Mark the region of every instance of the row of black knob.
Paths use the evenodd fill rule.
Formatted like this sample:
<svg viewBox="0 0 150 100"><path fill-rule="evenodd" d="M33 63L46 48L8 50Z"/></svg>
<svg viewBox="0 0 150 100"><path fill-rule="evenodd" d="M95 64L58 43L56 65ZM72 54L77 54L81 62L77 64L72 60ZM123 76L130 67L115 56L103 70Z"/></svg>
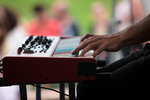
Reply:
<svg viewBox="0 0 150 100"><path fill-rule="evenodd" d="M44 37L42 36L37 36L32 42L33 36L31 36L25 41L25 45L28 45L30 41L31 46L32 45L34 45L36 43L44 45L49 44L53 41L51 39L47 39L47 37L42 38Z"/></svg>
<svg viewBox="0 0 150 100"><path fill-rule="evenodd" d="M39 36L38 36L34 39L33 40L33 36L29 36L29 38L24 42L26 43L21 45L23 46L18 48L20 52L23 50L25 51L26 49L29 50L30 50L30 48L34 48L32 47L37 48L35 47L41 44L44 46L41 46L46 48L44 49L43 47L43 51L45 51L46 52L49 48L51 46L52 40L51 39L47 39L47 37ZM29 44L30 42L30 44L29 48L26 48L26 44L27 46ZM40 50L40 52L41 52L41 51Z"/></svg>

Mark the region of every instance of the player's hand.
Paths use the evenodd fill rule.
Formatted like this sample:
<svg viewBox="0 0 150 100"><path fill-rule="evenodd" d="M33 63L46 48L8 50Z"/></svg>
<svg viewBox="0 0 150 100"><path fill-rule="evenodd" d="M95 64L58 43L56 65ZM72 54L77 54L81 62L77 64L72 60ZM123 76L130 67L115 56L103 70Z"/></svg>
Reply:
<svg viewBox="0 0 150 100"><path fill-rule="evenodd" d="M120 45L119 39L117 34L103 35L98 35L86 34L81 40L79 46L75 48L72 52L72 53L76 53L80 51L81 50L83 50L79 56L81 57L85 55L85 53L89 51L90 50L94 50L94 53L91 55L94 57L103 51L118 51L121 47L121 43Z"/></svg>

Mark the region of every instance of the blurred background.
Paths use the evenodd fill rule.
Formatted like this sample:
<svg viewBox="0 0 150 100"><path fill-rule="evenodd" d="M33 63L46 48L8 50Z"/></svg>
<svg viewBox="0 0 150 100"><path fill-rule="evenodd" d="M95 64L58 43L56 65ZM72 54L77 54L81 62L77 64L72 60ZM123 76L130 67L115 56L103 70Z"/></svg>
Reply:
<svg viewBox="0 0 150 100"><path fill-rule="evenodd" d="M144 11L140 0L82 0L26 0L0 0L0 59L1 59L10 52L10 51L21 39L24 35L42 35L46 36L50 35L61 36L83 36L87 33L98 35L102 35L111 34L122 30L132 24L139 21L144 18ZM132 53L133 52L139 50L143 47L143 44L139 44L134 46L124 48L116 53L112 53L104 52L97 56L97 60L98 59L106 60L108 64L109 63L117 60ZM0 100L19 100L19 93L18 86L11 87L0 87ZM59 98L59 94L55 93L51 91L45 90L42 89L42 100L54 100ZM28 88L28 100L35 100L35 88L29 85ZM58 89L58 84L43 84L43 86L50 87ZM66 87L66 93L68 93L67 86ZM2 74L0 74L0 77L2 77Z"/></svg>
<svg viewBox="0 0 150 100"><path fill-rule="evenodd" d="M34 17L33 8L37 5L42 5L45 9L47 14L50 14L52 9L50 8L52 7L54 2L56 2L56 0L27 0L23 1L17 0L9 1L11 0L0 0L0 5L3 5L10 8L10 9L14 10L17 15L18 15L19 21L21 24L25 25ZM90 24L92 19L91 12L91 5L93 2L97 2L99 0L84 0L80 1L76 0L65 0L65 2L67 3L69 14L75 19L77 23L80 27L80 31L81 31L80 35L82 36L87 33L89 32L89 24ZM100 3L104 4L105 7L109 17L110 17L111 13L111 0L100 0ZM64 1L64 0L60 0L60 1Z"/></svg>

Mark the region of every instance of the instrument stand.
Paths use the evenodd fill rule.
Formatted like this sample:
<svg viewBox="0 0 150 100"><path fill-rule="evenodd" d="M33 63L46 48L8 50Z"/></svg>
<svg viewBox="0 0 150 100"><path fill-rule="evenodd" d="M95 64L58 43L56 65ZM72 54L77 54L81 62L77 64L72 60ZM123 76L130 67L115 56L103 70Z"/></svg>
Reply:
<svg viewBox="0 0 150 100"><path fill-rule="evenodd" d="M68 83L69 85L69 100L75 100L75 84L73 81L72 83ZM27 100L27 96L26 85L19 85L20 91L20 99L23 100ZM36 88L36 100L41 100L41 88L37 87ZM63 93L65 93L65 83L59 83L59 91ZM65 100L65 95L61 94L60 93L60 97L59 100ZM40 84L36 84L36 86L40 86Z"/></svg>
<svg viewBox="0 0 150 100"><path fill-rule="evenodd" d="M61 93L65 93L65 83L60 83L59 86L59 90ZM60 94L60 99L58 100L65 100L65 96L62 94Z"/></svg>
<svg viewBox="0 0 150 100"><path fill-rule="evenodd" d="M26 85L19 85L20 93L20 99L23 100L27 100L27 96Z"/></svg>

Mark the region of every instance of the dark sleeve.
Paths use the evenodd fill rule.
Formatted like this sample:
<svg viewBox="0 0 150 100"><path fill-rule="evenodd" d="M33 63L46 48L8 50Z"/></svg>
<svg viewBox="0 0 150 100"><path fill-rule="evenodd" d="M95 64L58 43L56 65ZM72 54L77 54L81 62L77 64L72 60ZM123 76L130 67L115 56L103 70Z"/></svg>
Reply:
<svg viewBox="0 0 150 100"><path fill-rule="evenodd" d="M134 53L123 58L117 61L115 61L115 62L108 65L97 70L97 73L104 72L112 72L118 69L123 67L130 62L136 60L140 58L138 50L137 52L134 52Z"/></svg>
<svg viewBox="0 0 150 100"><path fill-rule="evenodd" d="M131 62L130 62L122 67L112 72L112 77L113 81L126 81L141 80L148 80L149 76L150 66L150 55L146 56L144 56L137 60L135 60Z"/></svg>

